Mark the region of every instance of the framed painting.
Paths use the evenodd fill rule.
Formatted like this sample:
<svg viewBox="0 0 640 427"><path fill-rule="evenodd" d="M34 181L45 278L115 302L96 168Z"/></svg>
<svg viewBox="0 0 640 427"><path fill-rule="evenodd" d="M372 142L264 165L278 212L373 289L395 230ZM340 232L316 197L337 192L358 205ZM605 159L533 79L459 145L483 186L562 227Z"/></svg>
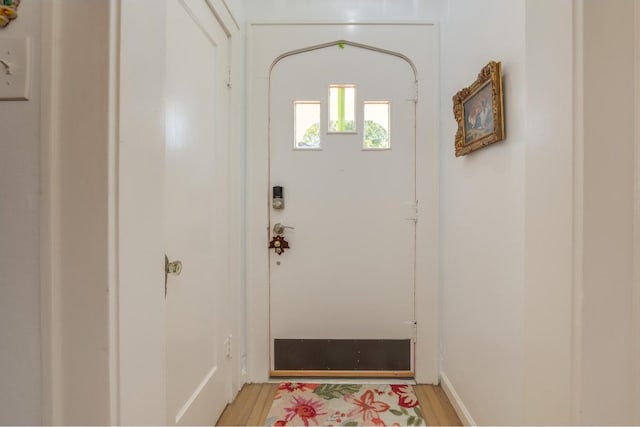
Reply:
<svg viewBox="0 0 640 427"><path fill-rule="evenodd" d="M503 108L503 97L502 86L501 63L492 61L483 67L477 78L470 86L459 91L453 98L453 110L458 126L455 141L455 156L463 156L483 147L505 139Z"/></svg>

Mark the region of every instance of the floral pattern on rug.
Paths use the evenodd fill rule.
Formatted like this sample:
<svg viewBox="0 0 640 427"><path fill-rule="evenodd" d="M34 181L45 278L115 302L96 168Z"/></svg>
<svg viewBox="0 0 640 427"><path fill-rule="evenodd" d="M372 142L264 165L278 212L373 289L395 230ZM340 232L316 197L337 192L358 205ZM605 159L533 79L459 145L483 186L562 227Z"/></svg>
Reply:
<svg viewBox="0 0 640 427"><path fill-rule="evenodd" d="M422 426L426 425L417 397L410 385L376 385L354 384L319 384L286 382L280 384L265 424L267 426L380 426Z"/></svg>

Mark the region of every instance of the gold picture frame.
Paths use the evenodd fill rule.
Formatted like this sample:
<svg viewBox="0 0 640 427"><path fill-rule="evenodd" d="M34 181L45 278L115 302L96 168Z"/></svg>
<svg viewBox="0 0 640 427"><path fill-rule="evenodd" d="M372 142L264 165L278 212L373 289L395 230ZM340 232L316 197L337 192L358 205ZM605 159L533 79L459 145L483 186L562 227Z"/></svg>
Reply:
<svg viewBox="0 0 640 427"><path fill-rule="evenodd" d="M488 145L503 140L505 136L503 110L503 98L501 66L500 62L491 61L482 69L477 78L470 86L459 91L453 98L453 110L455 118L458 124L458 128L455 139L455 157L463 156Z"/></svg>
<svg viewBox="0 0 640 427"><path fill-rule="evenodd" d="M0 0L0 28L6 27L12 20L16 19L18 15L17 10L21 0Z"/></svg>

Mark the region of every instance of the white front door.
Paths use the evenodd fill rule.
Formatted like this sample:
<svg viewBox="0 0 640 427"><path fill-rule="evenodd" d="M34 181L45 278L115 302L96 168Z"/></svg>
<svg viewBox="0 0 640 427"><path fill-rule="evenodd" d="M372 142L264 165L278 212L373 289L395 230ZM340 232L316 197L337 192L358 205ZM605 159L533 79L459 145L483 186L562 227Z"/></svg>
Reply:
<svg viewBox="0 0 640 427"><path fill-rule="evenodd" d="M180 275L169 274L167 282L166 309L166 353L167 424L213 425L227 402L229 378L226 341L229 329L227 309L229 272L228 247L229 241L228 222L228 90L225 79L228 62L228 39L205 2L200 0L167 0L166 102L165 221L166 252L170 261L181 260L183 269Z"/></svg>
<svg viewBox="0 0 640 427"><path fill-rule="evenodd" d="M247 364L249 381L264 382L274 369L273 340L284 337L313 338L330 336L351 339L366 336L416 338L411 364L417 381L430 384L438 382L437 227L438 197L438 26L428 23L401 24L347 23L251 23L248 30L248 109L249 137L247 153ZM328 134L329 84L356 85L356 133ZM362 149L365 102L390 102L390 151L370 151ZM302 101L299 108L311 110L319 100L321 150L294 150L294 101ZM295 227L284 232L292 247L280 256L267 248L277 222ZM272 186L284 187L285 208L279 212L271 207ZM300 133L303 145L314 145L313 131ZM308 51L309 47L328 44L331 48ZM355 44L367 45L375 50L356 48ZM341 50L336 41L348 41Z"/></svg>
<svg viewBox="0 0 640 427"><path fill-rule="evenodd" d="M296 228L285 230L283 235L291 247L282 254L270 251L271 343L274 347L274 370L304 369L311 370L404 371L405 375L413 371L410 359L415 337L414 320L416 216L415 132L415 75L410 63L404 59L378 50L346 43L335 44L289 56L277 62L271 73L270 126L270 185L283 187L284 209L270 209L270 223L272 228L278 223ZM313 340L336 340L331 345L323 343L324 360L311 361L299 341L283 344L288 340ZM284 361L294 352L305 361ZM373 340L364 346L354 340ZM399 346L390 351L385 346Z"/></svg>

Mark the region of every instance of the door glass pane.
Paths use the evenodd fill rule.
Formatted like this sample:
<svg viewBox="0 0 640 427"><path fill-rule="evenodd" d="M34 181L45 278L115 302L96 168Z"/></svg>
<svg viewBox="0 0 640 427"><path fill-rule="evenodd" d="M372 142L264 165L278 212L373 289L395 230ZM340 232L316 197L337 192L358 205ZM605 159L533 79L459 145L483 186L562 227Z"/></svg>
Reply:
<svg viewBox="0 0 640 427"><path fill-rule="evenodd" d="M295 125L294 133L295 137L294 144L295 149L321 149L320 128L320 120L321 106L320 102L314 101L294 101L294 127Z"/></svg>
<svg viewBox="0 0 640 427"><path fill-rule="evenodd" d="M386 149L390 149L390 104L387 100L382 102L364 102L364 121L363 144L363 149L369 150Z"/></svg>
<svg viewBox="0 0 640 427"><path fill-rule="evenodd" d="M337 133L343 132L352 133L356 133L355 112L355 85L330 85L329 90L329 121L328 132Z"/></svg>

